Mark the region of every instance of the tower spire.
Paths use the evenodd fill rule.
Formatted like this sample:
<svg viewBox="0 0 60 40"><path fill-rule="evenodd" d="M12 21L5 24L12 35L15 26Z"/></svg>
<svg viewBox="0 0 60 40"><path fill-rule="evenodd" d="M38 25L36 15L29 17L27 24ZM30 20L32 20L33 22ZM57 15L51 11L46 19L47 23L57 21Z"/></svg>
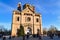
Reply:
<svg viewBox="0 0 60 40"><path fill-rule="evenodd" d="M21 2L19 2L18 5L17 10L21 11Z"/></svg>

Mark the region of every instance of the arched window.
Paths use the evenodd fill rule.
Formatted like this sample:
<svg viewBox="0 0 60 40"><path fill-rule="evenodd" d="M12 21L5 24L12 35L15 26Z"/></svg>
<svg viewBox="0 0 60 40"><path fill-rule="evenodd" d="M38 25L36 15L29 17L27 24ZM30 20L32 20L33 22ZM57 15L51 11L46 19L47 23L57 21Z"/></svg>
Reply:
<svg viewBox="0 0 60 40"><path fill-rule="evenodd" d="M17 21L19 21L19 17L17 17Z"/></svg>
<svg viewBox="0 0 60 40"><path fill-rule="evenodd" d="M39 22L39 20L40 19L36 18L36 22Z"/></svg>

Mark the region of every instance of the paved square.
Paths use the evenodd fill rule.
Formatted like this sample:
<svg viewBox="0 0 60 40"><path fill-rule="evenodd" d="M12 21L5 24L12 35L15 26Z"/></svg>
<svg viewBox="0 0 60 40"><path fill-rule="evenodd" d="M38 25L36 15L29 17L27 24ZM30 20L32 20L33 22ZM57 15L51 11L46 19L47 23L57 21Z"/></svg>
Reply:
<svg viewBox="0 0 60 40"><path fill-rule="evenodd" d="M58 36L54 36L53 39L51 39L51 38L47 36L43 36L42 39L40 39L37 37L35 37L35 38L31 36L32 37L30 37L27 39L25 36L25 40L56 40L60 40L60 38ZM6 38L6 40L23 40L23 37L14 37L16 38L12 38L10 39ZM0 40L3 40L1 37Z"/></svg>

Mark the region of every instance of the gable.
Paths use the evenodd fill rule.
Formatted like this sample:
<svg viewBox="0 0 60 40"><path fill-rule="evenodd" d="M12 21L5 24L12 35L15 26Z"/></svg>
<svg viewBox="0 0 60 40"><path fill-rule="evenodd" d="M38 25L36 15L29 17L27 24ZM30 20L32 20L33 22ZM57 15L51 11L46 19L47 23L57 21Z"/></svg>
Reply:
<svg viewBox="0 0 60 40"><path fill-rule="evenodd" d="M28 8L24 8L26 9L22 10L22 13L26 13L33 14L33 11Z"/></svg>

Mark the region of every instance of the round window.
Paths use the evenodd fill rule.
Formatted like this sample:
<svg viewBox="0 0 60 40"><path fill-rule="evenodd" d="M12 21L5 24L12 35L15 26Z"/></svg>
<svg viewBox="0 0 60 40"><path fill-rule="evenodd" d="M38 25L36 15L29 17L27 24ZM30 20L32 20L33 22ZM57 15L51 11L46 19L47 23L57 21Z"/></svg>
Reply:
<svg viewBox="0 0 60 40"><path fill-rule="evenodd" d="M30 21L32 19L29 17L27 17L27 21Z"/></svg>

